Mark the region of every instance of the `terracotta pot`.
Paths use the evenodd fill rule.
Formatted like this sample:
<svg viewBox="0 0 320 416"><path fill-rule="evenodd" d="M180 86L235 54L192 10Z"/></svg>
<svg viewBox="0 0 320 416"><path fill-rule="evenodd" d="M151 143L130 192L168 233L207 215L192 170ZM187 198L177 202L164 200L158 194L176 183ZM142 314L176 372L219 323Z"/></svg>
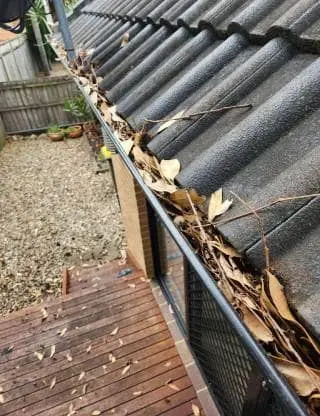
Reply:
<svg viewBox="0 0 320 416"><path fill-rule="evenodd" d="M50 139L50 140L55 142L58 141L62 141L64 136L64 134L61 130L61 132L53 133L47 133L47 135Z"/></svg>
<svg viewBox="0 0 320 416"><path fill-rule="evenodd" d="M67 133L68 138L79 138L82 134L82 126L78 125L80 126L73 126L71 127L72 131L68 132L68 135Z"/></svg>

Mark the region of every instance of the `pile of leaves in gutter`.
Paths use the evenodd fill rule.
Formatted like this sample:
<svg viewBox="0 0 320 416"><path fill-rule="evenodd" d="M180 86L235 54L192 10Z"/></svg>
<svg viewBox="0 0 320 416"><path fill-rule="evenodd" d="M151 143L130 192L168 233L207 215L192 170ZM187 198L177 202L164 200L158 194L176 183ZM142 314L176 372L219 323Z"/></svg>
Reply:
<svg viewBox="0 0 320 416"><path fill-rule="evenodd" d="M282 286L278 279L270 270L266 240L264 245L266 261L266 268L263 275L257 276L250 273L240 255L231 247L227 245L214 226L214 220L225 213L233 202L223 199L222 188L213 193L209 201L193 189L180 189L174 181L180 170L179 160L159 160L143 148L143 144L145 132L134 132L126 122L118 114L115 106L110 105L98 86L100 79L96 77L94 69L89 63L86 52L81 52L70 68L71 72L100 111L105 121L112 127L124 150L132 159L145 182L161 200L176 225L188 239L223 293L238 313L254 337L264 348L276 367L287 379L291 385L308 406L311 415L318 414L320 409L320 348L317 342L290 309ZM176 116L161 123L157 133L164 130L179 119L194 116L178 114ZM252 214L258 216L254 210Z"/></svg>

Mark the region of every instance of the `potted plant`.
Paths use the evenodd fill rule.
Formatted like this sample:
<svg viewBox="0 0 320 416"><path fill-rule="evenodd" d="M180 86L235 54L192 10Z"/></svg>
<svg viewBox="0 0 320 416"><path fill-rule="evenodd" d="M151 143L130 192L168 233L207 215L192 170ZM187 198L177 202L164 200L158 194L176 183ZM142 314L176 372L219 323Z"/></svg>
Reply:
<svg viewBox="0 0 320 416"><path fill-rule="evenodd" d="M91 123L88 122L95 119L90 107L82 95L76 97L72 99L67 99L64 104L64 110L70 113L74 118L83 123L83 129L87 131ZM72 126L73 130L74 129L79 126ZM79 135L75 137L80 137Z"/></svg>
<svg viewBox="0 0 320 416"><path fill-rule="evenodd" d="M82 126L80 125L73 125L75 126L71 126L66 129L65 128L65 132L68 138L77 138L81 137L82 133Z"/></svg>
<svg viewBox="0 0 320 416"><path fill-rule="evenodd" d="M57 125L52 125L54 126L49 127L47 131L47 135L50 139L52 141L59 141L63 140L65 134L63 129L61 128Z"/></svg>

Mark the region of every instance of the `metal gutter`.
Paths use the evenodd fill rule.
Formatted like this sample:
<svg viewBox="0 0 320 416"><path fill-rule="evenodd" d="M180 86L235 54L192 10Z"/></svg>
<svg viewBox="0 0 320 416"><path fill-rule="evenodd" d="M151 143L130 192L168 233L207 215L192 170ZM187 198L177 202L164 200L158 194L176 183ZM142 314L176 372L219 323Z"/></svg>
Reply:
<svg viewBox="0 0 320 416"><path fill-rule="evenodd" d="M123 149L120 142L114 134L112 129L105 121L97 108L92 102L89 96L84 90L77 79L74 80L103 128L117 150L126 166L143 191L150 205L156 212L171 236L197 273L199 277L216 302L239 337L246 347L251 357L257 361L258 366L261 370L266 378L267 383L275 394L290 408L294 415L304 416L308 415L306 409L302 402L291 388L284 377L278 372L260 345L254 339L239 318L237 314L221 292L205 268L201 260L195 254L189 243L176 227L152 191L147 187L132 161ZM66 62L62 61L68 72L70 72Z"/></svg>

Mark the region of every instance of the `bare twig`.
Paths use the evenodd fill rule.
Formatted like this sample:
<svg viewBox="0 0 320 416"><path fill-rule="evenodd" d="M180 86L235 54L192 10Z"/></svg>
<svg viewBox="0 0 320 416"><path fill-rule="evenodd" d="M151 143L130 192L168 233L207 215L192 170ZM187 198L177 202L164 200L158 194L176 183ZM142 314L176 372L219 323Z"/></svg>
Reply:
<svg viewBox="0 0 320 416"><path fill-rule="evenodd" d="M238 200L248 208L250 209L252 213L257 219L259 226L261 234L261 238L262 240L265 259L265 268L268 272L270 268L270 266L269 249L267 245L267 241L264 230L264 226L262 218L261 218L253 207L245 201L238 195L234 192L230 191Z"/></svg>
<svg viewBox="0 0 320 416"><path fill-rule="evenodd" d="M314 194L304 195L289 197L281 197L263 206L253 209L256 211L254 212L259 212L280 203L297 200L312 198L316 198L320 197L320 193L316 193ZM215 222L211 224L210 225L218 226L227 223L231 222L238 219L253 215L253 211L251 209L250 211L222 220ZM209 226L209 224L208 225L205 226Z"/></svg>
<svg viewBox="0 0 320 416"><path fill-rule="evenodd" d="M240 105L237 105L227 106L219 108L193 113L179 117L175 117L164 119L155 120L147 119L143 120L146 122L155 123L161 123L171 121L181 120L185 120L189 119L193 117L199 117L207 114L221 112L233 109L245 108L249 108L251 109L253 105L251 104L244 104Z"/></svg>

